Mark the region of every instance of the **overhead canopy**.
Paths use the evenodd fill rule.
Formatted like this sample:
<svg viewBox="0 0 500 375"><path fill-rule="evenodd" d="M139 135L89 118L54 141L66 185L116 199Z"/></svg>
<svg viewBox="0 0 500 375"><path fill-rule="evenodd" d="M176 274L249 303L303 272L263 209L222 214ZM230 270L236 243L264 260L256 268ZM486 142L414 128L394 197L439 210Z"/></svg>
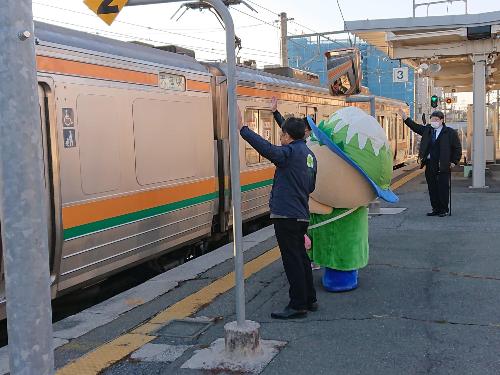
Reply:
<svg viewBox="0 0 500 375"><path fill-rule="evenodd" d="M485 56L487 67L487 89L500 89L500 61L497 57L500 52L500 11L479 14L387 19L351 21L345 22L345 31L349 31L387 54L393 59L401 59L405 63L416 68L423 63L432 64L437 63L442 67L438 72L428 74L435 79L435 86L440 86L450 90L463 91L472 91L472 78L473 66L471 57L480 55Z"/></svg>

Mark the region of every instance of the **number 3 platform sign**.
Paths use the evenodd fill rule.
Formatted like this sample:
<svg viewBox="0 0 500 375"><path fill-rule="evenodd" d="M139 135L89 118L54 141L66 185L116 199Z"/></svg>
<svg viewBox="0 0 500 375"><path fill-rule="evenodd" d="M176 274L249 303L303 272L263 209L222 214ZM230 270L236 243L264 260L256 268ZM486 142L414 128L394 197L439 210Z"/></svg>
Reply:
<svg viewBox="0 0 500 375"><path fill-rule="evenodd" d="M393 68L393 81L394 83L403 82L408 82L409 73L408 68L409 67L400 67L398 68Z"/></svg>
<svg viewBox="0 0 500 375"><path fill-rule="evenodd" d="M116 18L118 14L123 8L127 4L128 0L84 0L84 3L100 18L110 26Z"/></svg>

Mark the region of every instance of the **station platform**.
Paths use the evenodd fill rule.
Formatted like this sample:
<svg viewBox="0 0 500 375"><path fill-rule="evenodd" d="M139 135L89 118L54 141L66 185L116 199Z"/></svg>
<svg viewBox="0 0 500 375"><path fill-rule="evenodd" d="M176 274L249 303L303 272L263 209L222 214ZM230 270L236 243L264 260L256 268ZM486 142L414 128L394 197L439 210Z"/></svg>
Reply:
<svg viewBox="0 0 500 375"><path fill-rule="evenodd" d="M393 186L401 200L396 206L407 209L396 215L370 216L370 263L360 272L359 288L351 292L336 294L326 292L321 285L322 270L314 271L320 309L303 319L284 321L270 319L270 312L284 308L288 301L288 287L272 227L268 227L245 237L246 318L261 323L261 338L282 342L279 352L260 373L265 374L496 374L500 373L500 230L500 171L491 170L487 179L488 189L469 189L470 181L459 172L453 174L452 217L426 217L429 206L425 178L419 169L399 175ZM58 375L181 374L222 374L235 372L220 370L205 371L186 368L197 352L224 336L224 324L235 320L232 248L230 244L158 276L135 288L71 317L54 324L56 366ZM0 374L9 370L4 347L0 353Z"/></svg>

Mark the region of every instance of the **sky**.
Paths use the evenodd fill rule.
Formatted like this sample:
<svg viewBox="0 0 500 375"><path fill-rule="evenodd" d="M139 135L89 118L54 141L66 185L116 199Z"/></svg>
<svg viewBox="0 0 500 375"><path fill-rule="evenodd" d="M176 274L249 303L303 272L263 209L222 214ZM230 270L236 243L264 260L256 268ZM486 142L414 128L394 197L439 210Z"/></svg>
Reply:
<svg viewBox="0 0 500 375"><path fill-rule="evenodd" d="M34 19L123 40L137 40L155 45L174 44L195 50L197 58L201 60L222 60L225 56L225 33L215 16L207 11L189 10L178 21L171 18L182 3L131 7L124 8L112 26L108 26L90 11L82 0L33 0ZM317 0L246 0L257 12L253 11L242 4L231 8L237 35L242 41L242 48L239 54L243 60L251 59L256 60L259 67L266 65L279 64L280 44L279 24L275 22L279 17L279 12L286 12L289 18L293 18L288 25L288 35L299 35L305 33L343 30L343 19L339 8L339 4L345 20L353 20L408 17L412 16L412 0L337 0ZM468 0L468 13L500 11L500 0ZM464 14L465 6L463 2L457 1L450 4L435 5L429 8L429 15ZM427 11L426 7L419 7L416 16L425 16ZM416 0L420 3L429 0Z"/></svg>

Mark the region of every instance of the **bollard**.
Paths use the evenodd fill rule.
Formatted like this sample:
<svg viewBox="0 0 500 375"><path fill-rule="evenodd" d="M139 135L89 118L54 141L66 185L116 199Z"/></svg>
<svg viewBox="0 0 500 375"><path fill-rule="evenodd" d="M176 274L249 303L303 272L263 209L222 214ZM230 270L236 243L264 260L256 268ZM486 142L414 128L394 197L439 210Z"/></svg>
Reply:
<svg viewBox="0 0 500 375"><path fill-rule="evenodd" d="M262 353L262 349L260 343L260 324L253 321L246 320L244 325L238 325L237 322L232 322L228 323L224 326L225 334L225 350L228 355L234 357L242 357L246 358L256 356Z"/></svg>

